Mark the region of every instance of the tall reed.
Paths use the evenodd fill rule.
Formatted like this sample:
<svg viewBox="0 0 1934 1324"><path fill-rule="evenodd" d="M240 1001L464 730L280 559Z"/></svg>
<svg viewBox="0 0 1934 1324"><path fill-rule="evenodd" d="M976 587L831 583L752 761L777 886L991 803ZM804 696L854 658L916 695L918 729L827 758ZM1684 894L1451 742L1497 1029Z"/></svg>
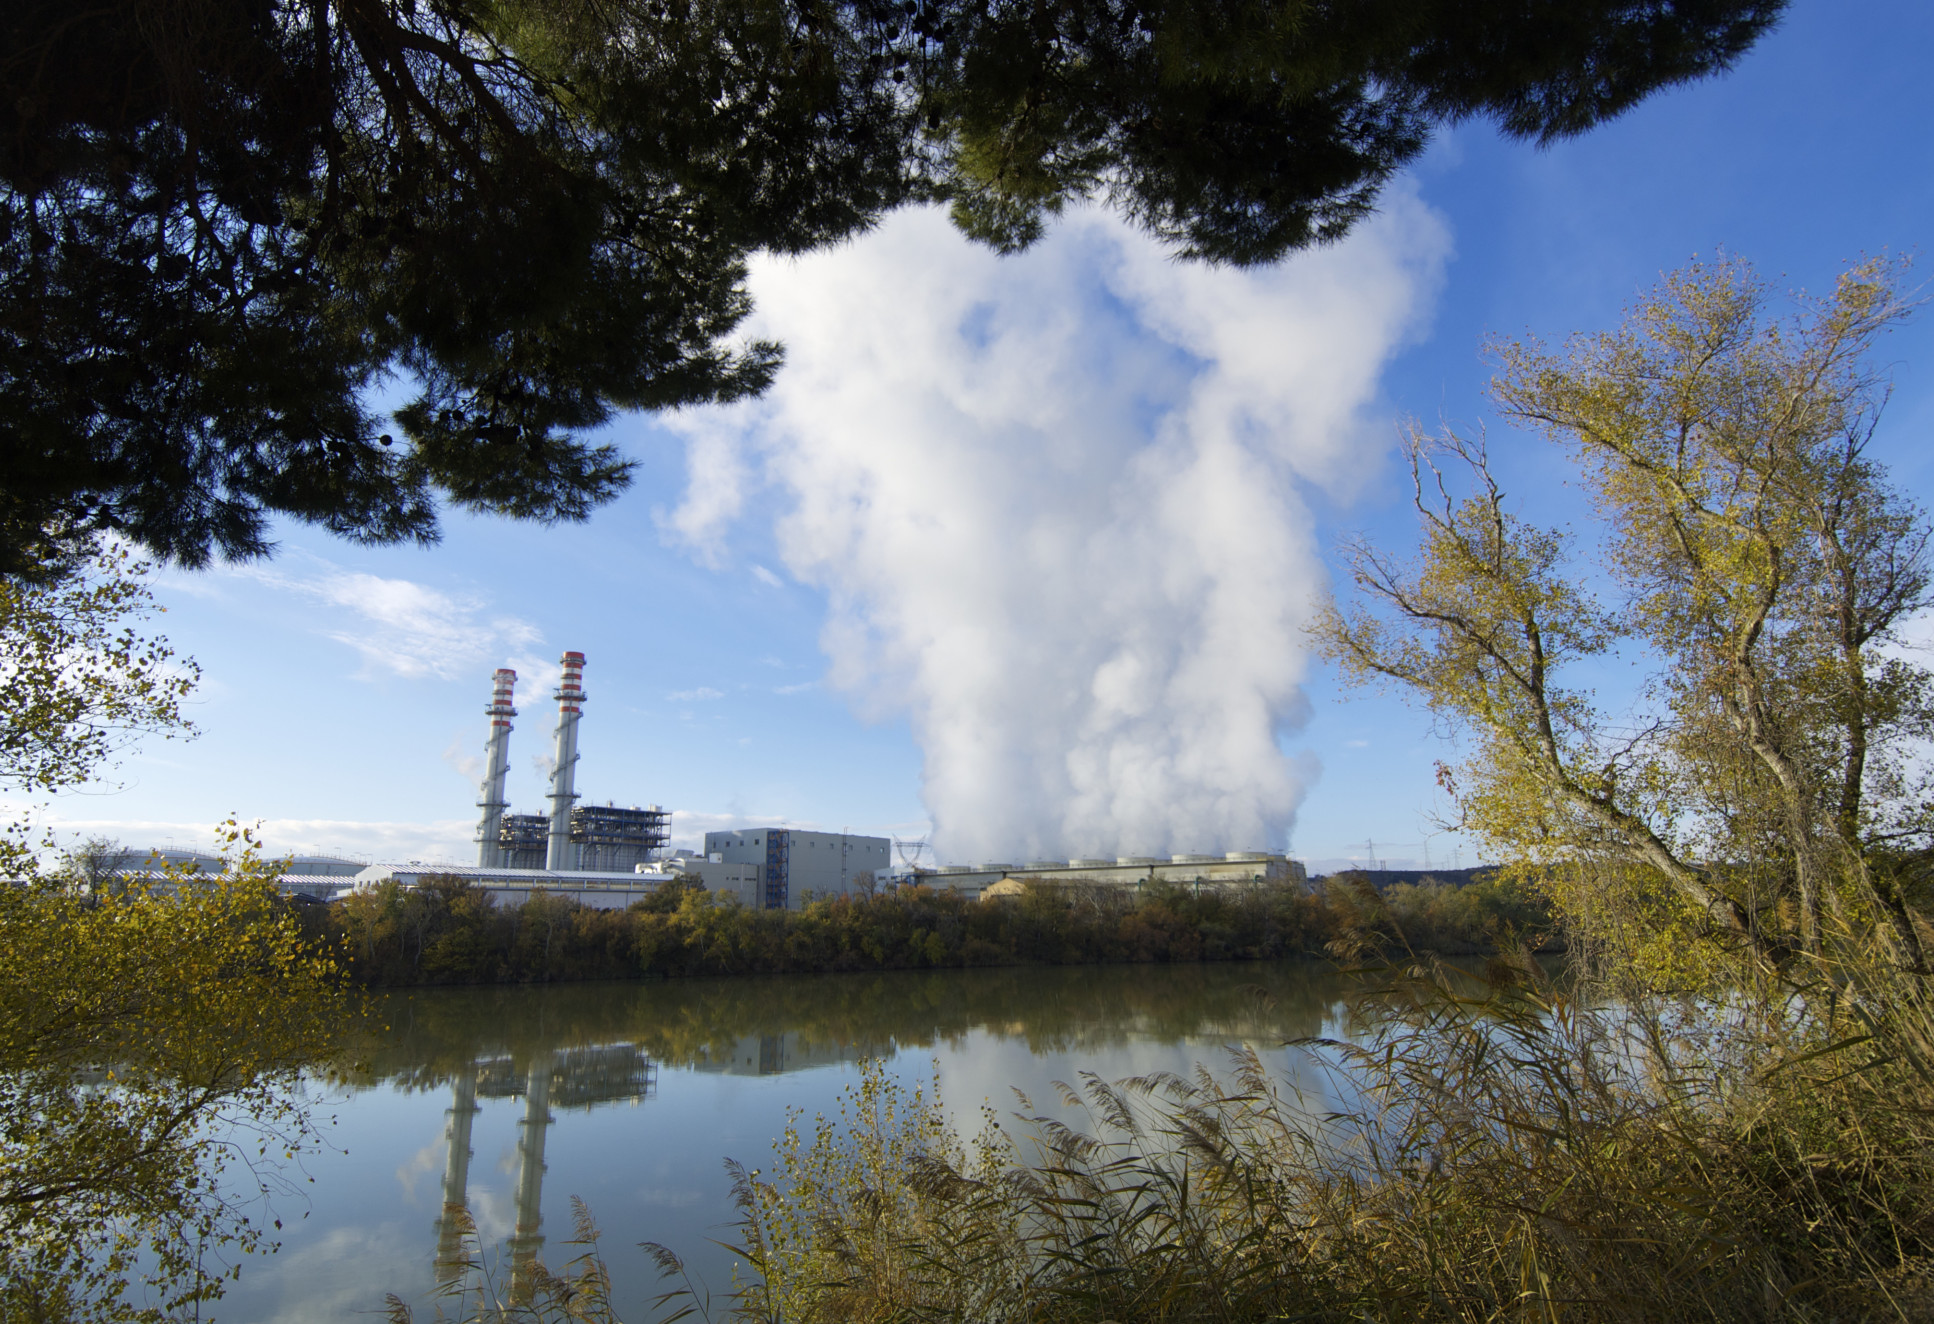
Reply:
<svg viewBox="0 0 1934 1324"><path fill-rule="evenodd" d="M745 1254L756 1276L731 1309L733 1319L812 1324L817 1321L1593 1320L1597 1321L1906 1319L1930 1317L1930 1091L1915 1062L1927 1022L1904 1004L1895 1022L1867 1015L1851 1035L1808 1000L1788 995L1781 1016L1738 1002L1586 1001L1519 955L1474 976L1426 959L1393 967L1381 1012L1354 1040L1307 1043L1339 1105L1324 1109L1272 1076L1254 1045L1234 1050L1229 1070L1064 1085L1062 1104L1086 1110L1084 1129L1035 1111L1015 1133L990 1113L971 1142L953 1133L934 1099L867 1067L842 1117L781 1140L776 1173L739 1175Z"/></svg>

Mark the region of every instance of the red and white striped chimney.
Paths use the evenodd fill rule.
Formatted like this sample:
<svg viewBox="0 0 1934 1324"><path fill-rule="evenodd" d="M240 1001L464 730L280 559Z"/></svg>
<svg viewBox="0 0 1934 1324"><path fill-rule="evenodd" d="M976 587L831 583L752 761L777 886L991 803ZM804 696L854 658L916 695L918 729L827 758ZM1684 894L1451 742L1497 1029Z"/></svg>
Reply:
<svg viewBox="0 0 1934 1324"><path fill-rule="evenodd" d="M546 868L555 871L574 869L578 862L569 837L571 807L577 797L574 790L574 773L577 760L577 731L585 694L582 688L582 671L586 661L584 653L568 651L561 657L562 675L556 695L559 704L551 798L552 806Z"/></svg>
<svg viewBox="0 0 1934 1324"><path fill-rule="evenodd" d="M501 668L494 672L491 702L486 709L490 724L486 750L487 764L479 801L482 812L479 834L479 866L487 868L503 867L503 855L499 841L502 816L507 807L505 784L508 766L508 741L516 711L512 705L516 674L514 670Z"/></svg>

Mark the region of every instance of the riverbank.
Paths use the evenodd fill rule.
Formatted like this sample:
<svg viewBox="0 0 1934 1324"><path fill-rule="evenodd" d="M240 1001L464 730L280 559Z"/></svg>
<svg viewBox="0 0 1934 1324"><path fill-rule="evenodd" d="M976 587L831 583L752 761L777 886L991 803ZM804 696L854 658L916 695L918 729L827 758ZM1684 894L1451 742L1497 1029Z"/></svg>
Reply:
<svg viewBox="0 0 1934 1324"><path fill-rule="evenodd" d="M1291 884L1226 892L1166 886L1139 890L1030 886L1017 896L980 901L925 887L812 902L800 910L754 911L695 890L663 890L623 911L593 910L564 898L538 896L518 906L497 906L488 893L456 877L443 877L407 890L389 883L307 913L312 932L338 950L355 980L371 987L542 983L687 976L841 972L1035 965L1088 965L1266 960L1323 954L1338 933L1377 930L1419 952L1472 956L1493 950L1502 934L1523 934L1545 944L1555 930L1545 901L1520 883L1492 877L1462 887L1404 884L1377 892L1340 881L1313 892Z"/></svg>

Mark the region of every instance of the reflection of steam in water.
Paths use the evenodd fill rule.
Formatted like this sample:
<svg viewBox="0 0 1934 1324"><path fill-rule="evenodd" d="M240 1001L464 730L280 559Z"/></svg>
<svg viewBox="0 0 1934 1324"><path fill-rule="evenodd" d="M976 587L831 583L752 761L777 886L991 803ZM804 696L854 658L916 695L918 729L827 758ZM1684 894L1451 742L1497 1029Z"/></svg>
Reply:
<svg viewBox="0 0 1934 1324"><path fill-rule="evenodd" d="M512 1300L527 1300L530 1290L530 1271L543 1245L541 1200L548 1129L555 1119L552 1107L589 1109L603 1103L644 1101L657 1093L657 1065L636 1044L620 1043L532 1051L522 1069L507 1055L464 1062L451 1073L452 1106L446 1113L446 1168L443 1185L443 1214L437 1221L436 1280L443 1287L458 1279L469 1263L463 1231L472 1224L468 1204L468 1176L473 1120L481 1110L478 1098L523 1098L525 1106L518 1127L514 1230L508 1241Z"/></svg>

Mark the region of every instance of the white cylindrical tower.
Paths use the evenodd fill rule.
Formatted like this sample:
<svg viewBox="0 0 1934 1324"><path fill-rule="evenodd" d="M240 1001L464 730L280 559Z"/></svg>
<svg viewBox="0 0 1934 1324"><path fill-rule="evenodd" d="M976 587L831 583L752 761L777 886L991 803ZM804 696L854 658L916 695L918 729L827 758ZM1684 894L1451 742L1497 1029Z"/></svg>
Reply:
<svg viewBox="0 0 1934 1324"><path fill-rule="evenodd" d="M556 695L559 705L551 796L552 806L546 868L555 871L575 869L577 863L570 839L570 812L576 797L574 786L578 724L585 695L582 688L582 670L585 664L585 655L571 650L561 657L562 677Z"/></svg>
<svg viewBox="0 0 1934 1324"><path fill-rule="evenodd" d="M511 702L517 673L509 669L499 669L494 672L492 698L486 712L491 721L486 751L487 767L481 786L479 805L482 811L479 833L479 866L486 868L498 868L503 866L503 853L499 843L501 818L506 808L505 787L508 765L508 740L512 727L510 719L517 714Z"/></svg>

